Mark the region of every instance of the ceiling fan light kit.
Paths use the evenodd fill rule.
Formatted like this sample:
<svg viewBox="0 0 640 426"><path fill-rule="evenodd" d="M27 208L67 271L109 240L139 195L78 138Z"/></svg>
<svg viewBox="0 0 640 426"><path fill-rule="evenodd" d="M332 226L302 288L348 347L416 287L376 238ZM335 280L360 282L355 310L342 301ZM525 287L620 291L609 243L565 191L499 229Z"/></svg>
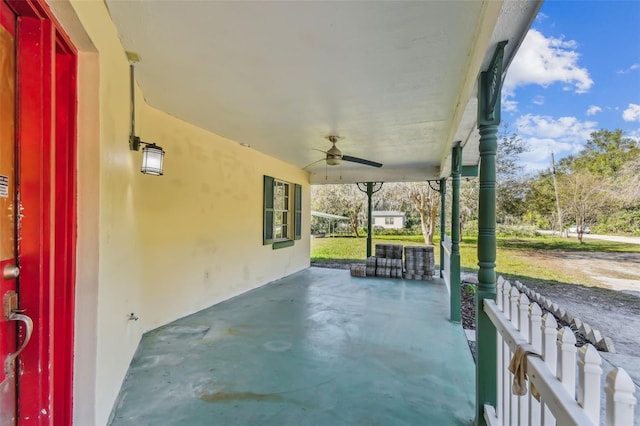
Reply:
<svg viewBox="0 0 640 426"><path fill-rule="evenodd" d="M342 160L341 157L337 156L332 156L328 155L326 161L327 165L333 166L338 165L340 165Z"/></svg>
<svg viewBox="0 0 640 426"><path fill-rule="evenodd" d="M342 161L346 161L379 168L383 166L381 163L356 157L346 155L342 155L342 153L336 144L342 137L334 135L324 137L332 143L332 147L326 151L315 149L326 154L325 161L326 165L333 166L340 165ZM318 162L323 160L319 160L305 167L305 169Z"/></svg>

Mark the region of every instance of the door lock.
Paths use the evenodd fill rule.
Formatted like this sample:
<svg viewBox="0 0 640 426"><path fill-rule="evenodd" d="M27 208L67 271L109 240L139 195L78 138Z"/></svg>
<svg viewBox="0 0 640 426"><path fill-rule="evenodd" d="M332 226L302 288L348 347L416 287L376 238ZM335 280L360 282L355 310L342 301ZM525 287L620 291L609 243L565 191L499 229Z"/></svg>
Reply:
<svg viewBox="0 0 640 426"><path fill-rule="evenodd" d="M3 278L6 280L17 279L20 273L20 269L17 265L6 264L3 270Z"/></svg>

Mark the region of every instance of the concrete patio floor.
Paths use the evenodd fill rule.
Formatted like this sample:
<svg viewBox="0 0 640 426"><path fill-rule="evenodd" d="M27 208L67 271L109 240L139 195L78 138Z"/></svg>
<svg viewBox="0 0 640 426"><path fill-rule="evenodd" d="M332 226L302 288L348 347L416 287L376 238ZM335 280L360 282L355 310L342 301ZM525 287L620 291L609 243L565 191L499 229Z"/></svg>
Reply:
<svg viewBox="0 0 640 426"><path fill-rule="evenodd" d="M144 334L111 416L111 425L468 425L473 423L475 396L475 366L461 325L448 322L448 294L442 281L425 282L393 279L351 277L348 271L317 268L309 268Z"/></svg>

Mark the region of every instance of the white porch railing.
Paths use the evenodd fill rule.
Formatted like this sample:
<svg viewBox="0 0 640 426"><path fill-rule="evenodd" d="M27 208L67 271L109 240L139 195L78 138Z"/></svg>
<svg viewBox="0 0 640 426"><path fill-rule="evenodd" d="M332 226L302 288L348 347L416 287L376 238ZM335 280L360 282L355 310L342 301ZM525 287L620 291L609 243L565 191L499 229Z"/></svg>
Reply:
<svg viewBox="0 0 640 426"><path fill-rule="evenodd" d="M442 249L444 254L443 259L443 265L444 263L443 272L443 278L446 284L447 289L449 294L451 294L451 269L450 265L451 251L452 244L451 237L445 234L444 239L442 242Z"/></svg>
<svg viewBox="0 0 640 426"><path fill-rule="evenodd" d="M602 372L600 355L590 343L577 350L575 336L568 326L558 331L555 318L550 314L543 315L538 303L529 303L528 297L500 276L498 280L496 301L484 300L484 309L497 329L497 407L485 406L485 419L489 425L556 425L595 426L600 425L601 378ZM632 426L634 421L635 386L628 374L622 368L615 368L606 376L606 426ZM533 354L524 355L524 366L528 381L524 383L526 395L519 396L513 394L514 376L509 370L509 365L518 347ZM539 394L539 400L532 396L532 385Z"/></svg>

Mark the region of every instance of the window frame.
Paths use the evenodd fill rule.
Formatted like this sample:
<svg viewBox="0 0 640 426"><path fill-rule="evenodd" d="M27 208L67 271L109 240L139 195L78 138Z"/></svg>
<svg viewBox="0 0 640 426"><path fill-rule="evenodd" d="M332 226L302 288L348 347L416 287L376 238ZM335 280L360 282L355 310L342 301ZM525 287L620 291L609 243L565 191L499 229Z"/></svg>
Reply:
<svg viewBox="0 0 640 426"><path fill-rule="evenodd" d="M264 175L263 186L263 245L272 245L273 249L288 247L294 245L295 241L302 239L302 185L290 182ZM278 215L286 212L286 235L279 233L276 237L276 222L278 219ZM283 203L278 203L276 199L278 191L277 187L287 188L283 192L285 195Z"/></svg>
<svg viewBox="0 0 640 426"><path fill-rule="evenodd" d="M291 222L291 215L293 204L291 188L292 184L278 179L274 179L273 204L273 241L275 242L288 241L294 238L290 238L292 229ZM279 204L279 199L278 189L279 187L283 188L282 193L282 204ZM277 223L279 215L282 215L282 219L280 224ZM279 225L281 229L279 234L278 227ZM286 228L284 232L282 232L282 228Z"/></svg>

